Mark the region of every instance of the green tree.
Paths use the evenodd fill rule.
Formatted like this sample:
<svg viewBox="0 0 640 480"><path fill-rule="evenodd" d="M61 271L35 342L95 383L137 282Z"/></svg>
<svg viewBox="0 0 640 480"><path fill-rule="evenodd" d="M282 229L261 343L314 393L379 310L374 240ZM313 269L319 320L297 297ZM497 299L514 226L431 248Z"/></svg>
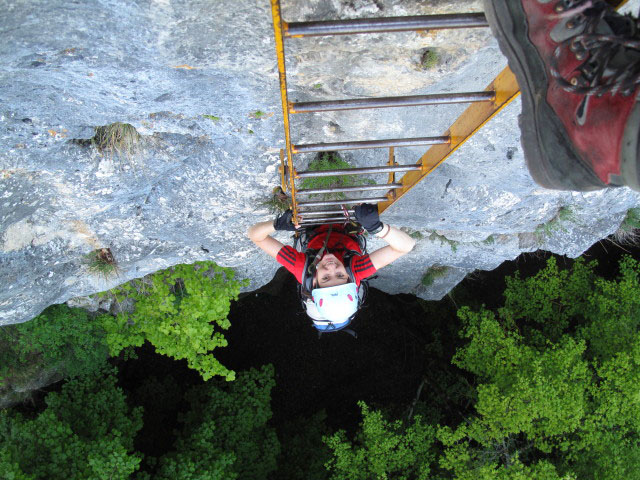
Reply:
<svg viewBox="0 0 640 480"><path fill-rule="evenodd" d="M155 346L157 352L178 359L186 359L190 368L197 370L205 380L217 375L225 376L227 380L233 380L235 374L223 366L210 352L216 348L226 346L227 342L220 330L228 329L230 324L227 318L231 300L236 299L241 287L247 285L247 281L236 280L232 269L221 267L212 262L197 262L192 265L179 265L155 273L149 277L129 282L111 291L117 301L122 302L129 299L136 303L133 312L125 311L115 316L105 314L98 317L106 333L106 338L111 355L117 355L126 347L143 345L145 339Z"/></svg>
<svg viewBox="0 0 640 480"><path fill-rule="evenodd" d="M26 380L40 368L54 368L66 376L71 377L94 371L105 362L108 356L104 332L99 324L91 320L86 311L78 308L71 308L63 304L51 306L31 321L20 324L0 327L0 386L9 383L16 383Z"/></svg>
<svg viewBox="0 0 640 480"><path fill-rule="evenodd" d="M421 416L415 416L410 424L406 425L400 420L390 421L385 419L381 411L371 410L364 402L360 402L363 420L358 432L351 441L343 430L325 438L325 443L332 449L332 457L326 465L327 470L331 473L331 480L378 480L395 479L399 480L420 479L428 480L431 465L435 459L435 451L433 445L435 438L435 427L423 424Z"/></svg>
<svg viewBox="0 0 640 480"><path fill-rule="evenodd" d="M238 478L244 480L266 480L268 474L276 469L276 461L280 448L274 429L267 424L272 415L270 404L271 391L275 384L273 366L266 366L259 370L251 370L239 373L235 382L211 381L202 386L197 387L188 394L190 409L183 417L183 426L175 446L175 451L160 458L158 470L152 478L162 480L230 480Z"/></svg>
<svg viewBox="0 0 640 480"><path fill-rule="evenodd" d="M130 409L121 389L116 386L116 379L112 371L107 370L103 373L79 376L63 385L61 391L49 393L46 398L46 409L32 418L15 412L7 411L0 412L0 471L9 473L7 478L24 479L71 480L78 479L127 479L138 467L141 457L133 452L133 438L142 425L142 414L139 408Z"/></svg>
<svg viewBox="0 0 640 480"><path fill-rule="evenodd" d="M637 387L640 383L640 288L639 282L640 264L628 257L621 261L619 277L610 280L598 277L594 271L596 264L579 260L569 269L560 271L553 259L535 276L523 280L516 276L507 281L504 306L497 311L461 309L458 314L465 324L462 334L470 342L456 353L454 363L474 374L478 381L475 415L456 428L440 428L438 437L446 448L440 464L457 478L546 478L615 479L636 477L640 471L640 398Z"/></svg>

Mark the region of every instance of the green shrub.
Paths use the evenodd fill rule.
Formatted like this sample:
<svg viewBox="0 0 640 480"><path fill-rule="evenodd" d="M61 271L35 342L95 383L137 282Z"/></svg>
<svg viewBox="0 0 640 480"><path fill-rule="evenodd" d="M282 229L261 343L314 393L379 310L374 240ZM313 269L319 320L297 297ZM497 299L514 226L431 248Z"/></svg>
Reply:
<svg viewBox="0 0 640 480"><path fill-rule="evenodd" d="M205 380L217 375L225 376L229 380L234 380L234 373L223 366L210 352L216 348L227 346L227 341L219 329L226 330L231 326L227 318L231 300L236 299L241 287L249 282L235 280L233 270L221 267L212 262L197 262L192 265L179 265L157 272L145 279L133 280L108 292L121 302L131 298L135 303L134 312L123 312L115 316L104 314L97 317L106 333L106 339L111 355L115 356L128 346L141 346L145 340L154 345L157 352L178 359L186 359L189 367L198 371Z"/></svg>
<svg viewBox="0 0 640 480"><path fill-rule="evenodd" d="M105 362L108 355L104 332L98 324L90 319L86 311L78 308L71 308L63 304L51 306L31 321L19 324L0 327L0 386L9 383L21 383L28 380L37 370L44 368L54 368L64 375L71 377L94 371Z"/></svg>
<svg viewBox="0 0 640 480"><path fill-rule="evenodd" d="M350 440L343 430L325 438L325 443L332 449L332 459L325 465L333 480L363 480L392 478L397 480L424 479L428 478L435 455L433 444L435 440L435 428L424 424L420 416L415 417L410 425L405 425L400 421L387 421L380 411L370 410L364 402L360 402L363 420L360 428L354 439Z"/></svg>
<svg viewBox="0 0 640 480"><path fill-rule="evenodd" d="M117 479L126 480L138 467L141 457L133 452L133 438L142 425L141 410L129 407L112 371L107 370L102 374L83 375L66 383L60 392L49 393L46 398L47 409L32 418L10 411L0 411L0 469L3 473L3 478L42 479L54 480Z"/></svg>
<svg viewBox="0 0 640 480"><path fill-rule="evenodd" d="M275 386L273 366L266 366L259 370L251 370L239 373L237 380L231 383L212 381L189 392L190 411L182 418L183 426L175 446L175 451L159 459L159 467L153 478L158 480L239 479L266 480L270 472L276 470L276 461L280 448L274 429L267 424L272 415L270 404L271 390Z"/></svg>
<svg viewBox="0 0 640 480"><path fill-rule="evenodd" d="M629 256L621 260L619 277L612 280L600 279L594 272L596 264L577 260L570 269L560 270L551 258L546 268L528 279L507 278L504 306L495 312L485 308L475 311L465 307L458 312L465 325L462 334L469 342L455 354L454 363L473 374L477 382L477 398L474 415L455 428L441 428L438 437L446 448L440 465L459 479L528 478L570 478L610 480L635 477L640 469L640 398L637 392L640 379L640 264Z"/></svg>
<svg viewBox="0 0 640 480"><path fill-rule="evenodd" d="M329 474L324 466L332 457L332 450L323 442L323 438L331 433L326 424L327 413L323 410L308 418L297 418L288 422L277 431L281 446L281 451L278 461L278 470L273 477L291 480L329 480Z"/></svg>

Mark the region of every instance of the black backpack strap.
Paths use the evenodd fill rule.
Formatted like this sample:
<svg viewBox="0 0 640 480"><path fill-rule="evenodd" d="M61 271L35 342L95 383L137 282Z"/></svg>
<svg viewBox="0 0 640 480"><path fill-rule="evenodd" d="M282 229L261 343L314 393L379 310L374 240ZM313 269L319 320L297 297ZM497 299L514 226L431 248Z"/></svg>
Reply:
<svg viewBox="0 0 640 480"><path fill-rule="evenodd" d="M326 249L332 230L333 226L329 226L326 237L320 250L316 254L311 264L308 268L307 273L312 275L315 273L315 269Z"/></svg>

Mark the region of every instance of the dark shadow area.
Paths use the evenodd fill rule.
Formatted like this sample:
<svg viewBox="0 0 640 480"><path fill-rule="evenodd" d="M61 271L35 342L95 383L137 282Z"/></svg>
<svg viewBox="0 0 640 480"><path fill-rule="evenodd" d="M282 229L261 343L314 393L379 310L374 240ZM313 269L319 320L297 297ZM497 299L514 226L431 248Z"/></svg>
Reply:
<svg viewBox="0 0 640 480"><path fill-rule="evenodd" d="M424 319L424 312L417 298L408 295L392 296L371 288L366 306L361 310L352 324L358 339L344 332L325 333L320 338L303 311L296 293L296 280L282 267L269 284L257 291L245 296L232 307L230 318L232 326L227 336L230 346L218 355L223 364L237 371L272 363L276 372L276 385L272 395L272 406L276 424L299 415L307 416L326 408L329 419L339 425L350 424L360 416L356 403L360 399L372 404L406 403L414 397L424 368L424 345L432 341L431 327Z"/></svg>
<svg viewBox="0 0 640 480"><path fill-rule="evenodd" d="M190 407L183 400L184 395L191 387L204 383L197 371L188 368L186 360L179 361L157 353L151 344L147 343L136 349L134 357L124 361L121 356L110 361L118 367L120 385L125 391L132 406L144 406L143 427L135 438L135 449L153 457L158 457L170 450L175 439L174 430L179 429L178 416Z"/></svg>

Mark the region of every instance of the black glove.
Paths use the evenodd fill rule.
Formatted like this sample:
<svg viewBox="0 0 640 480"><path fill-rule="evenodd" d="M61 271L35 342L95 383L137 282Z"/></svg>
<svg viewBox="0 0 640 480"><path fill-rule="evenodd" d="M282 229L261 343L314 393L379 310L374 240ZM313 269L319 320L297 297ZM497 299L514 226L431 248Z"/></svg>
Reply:
<svg viewBox="0 0 640 480"><path fill-rule="evenodd" d="M376 205L364 203L355 207L355 215L358 222L371 234L375 234L379 232L383 229L383 225L379 218L378 210Z"/></svg>
<svg viewBox="0 0 640 480"><path fill-rule="evenodd" d="M295 231L296 227L292 222L293 211L289 209L280 215L276 217L273 223L275 230Z"/></svg>

